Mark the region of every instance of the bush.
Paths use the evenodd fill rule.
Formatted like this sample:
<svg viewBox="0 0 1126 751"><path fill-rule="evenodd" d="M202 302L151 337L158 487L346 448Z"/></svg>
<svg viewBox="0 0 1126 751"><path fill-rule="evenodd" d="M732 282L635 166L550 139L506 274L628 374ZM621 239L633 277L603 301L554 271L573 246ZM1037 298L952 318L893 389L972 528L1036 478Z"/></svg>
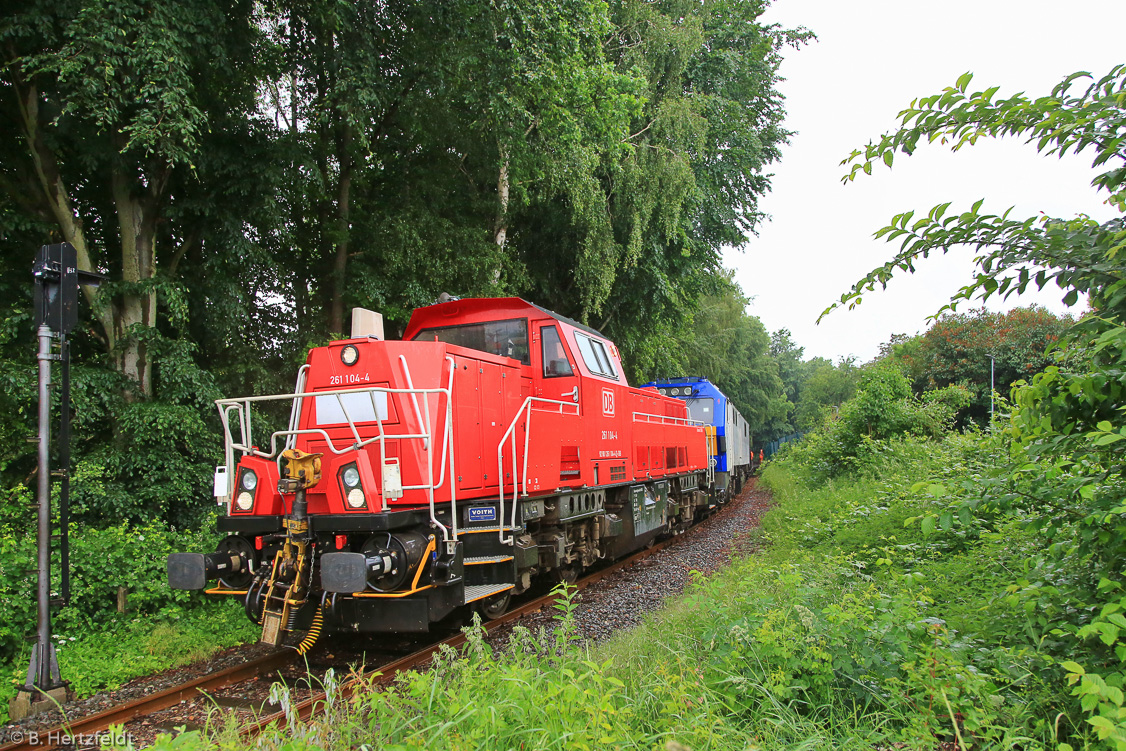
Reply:
<svg viewBox="0 0 1126 751"><path fill-rule="evenodd" d="M218 541L213 533L172 530L159 523L138 526L122 524L101 529L71 529L71 600L69 606L60 609L53 618L55 630L63 635L76 634L95 625L116 608L118 587L125 587L128 593L127 611L132 615L169 619L180 614L185 606L203 601L201 594L168 588L165 559L169 553L188 550L209 552ZM36 539L7 527L0 529L0 600L6 603L5 619L0 620L0 664L13 660L36 631ZM54 593L59 589L59 561L57 551L52 563Z"/></svg>
<svg viewBox="0 0 1126 751"><path fill-rule="evenodd" d="M793 460L806 466L818 476L824 478L841 476L850 472L864 471L873 459L881 440L906 435L930 439L938 438L950 430L957 410L969 402L969 392L962 386L951 386L916 397L912 393L910 383L897 367L888 363L878 363L863 370L855 396L842 405L837 415L828 415L819 429L807 436L793 451Z"/></svg>

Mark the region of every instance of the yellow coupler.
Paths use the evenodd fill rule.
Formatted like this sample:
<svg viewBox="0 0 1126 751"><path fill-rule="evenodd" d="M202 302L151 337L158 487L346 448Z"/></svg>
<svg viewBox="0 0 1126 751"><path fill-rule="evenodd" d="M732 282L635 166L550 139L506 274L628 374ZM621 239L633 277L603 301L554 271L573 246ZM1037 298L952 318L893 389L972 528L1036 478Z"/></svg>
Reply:
<svg viewBox="0 0 1126 751"><path fill-rule="evenodd" d="M267 600L263 607L261 643L277 646L290 623L291 615L304 605L309 591L310 560L308 554L308 524L305 495L307 489L316 485L321 479L321 453L308 453L295 449L288 449L282 453L282 466L284 474L278 489L295 494L292 516L284 520L287 536L285 545L275 558L270 580L267 586ZM275 587L292 577L281 598L274 597Z"/></svg>

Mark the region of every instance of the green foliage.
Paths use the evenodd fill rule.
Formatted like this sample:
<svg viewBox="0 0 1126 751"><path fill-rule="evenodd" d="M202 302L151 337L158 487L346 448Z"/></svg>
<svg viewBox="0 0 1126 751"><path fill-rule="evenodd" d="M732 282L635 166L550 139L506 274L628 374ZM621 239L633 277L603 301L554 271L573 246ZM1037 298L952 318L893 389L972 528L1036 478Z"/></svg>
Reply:
<svg viewBox="0 0 1126 751"><path fill-rule="evenodd" d="M162 522L139 526L121 524L101 529L91 528L71 529L71 598L69 606L59 610L53 617L56 630L63 635L74 635L93 628L116 606L118 587L126 587L130 617L176 619L190 605L202 602L202 595L168 588L165 576L166 558L169 553L187 550L212 550L217 541L213 533L169 530ZM8 606L7 615L0 627L0 662L11 660L19 653L35 630L36 542L34 537L7 526L0 531L0 595ZM52 565L54 575L53 590L58 591L59 559L56 551Z"/></svg>
<svg viewBox="0 0 1126 751"><path fill-rule="evenodd" d="M861 370L855 396L841 406L838 413L825 415L821 427L792 450L794 460L810 468L820 476L833 477L865 468L878 451L878 442L893 437L907 435L933 439L939 438L952 427L955 413L970 400L965 388L954 386L926 393L920 399L912 393L910 383L897 367L883 362Z"/></svg>
<svg viewBox="0 0 1126 751"><path fill-rule="evenodd" d="M776 159L788 134L781 125L781 100L775 89L782 46L802 44L810 35L803 30L788 31L761 23L762 4L756 2L676 3L661 5L631 1L611 5L612 31L604 50L618 73L639 77L642 107L618 138L622 148L593 169L590 195L572 207L549 195L514 218L512 238L530 278L522 291L551 308L588 322L615 338L623 352L643 370L663 346L659 339L683 330L699 296L715 292L722 247L741 244L760 219L756 201L770 186L764 167ZM586 243L588 217L610 223L597 246ZM587 276L598 279L602 295L588 298L580 295Z"/></svg>
<svg viewBox="0 0 1126 751"><path fill-rule="evenodd" d="M1068 707L1064 684L1050 669L1058 657L1033 628L1037 612L1014 606L1005 592L1014 572L1026 570L1038 543L1035 534L1014 517L951 513L951 498L981 499L980 485L989 481L1006 455L1003 437L970 433L936 442L911 438L882 441L865 478L818 481L791 458L772 463L763 475L780 506L763 520L779 560L799 559L804 576L816 581L808 591L829 607L811 610L819 622L813 632L840 650L854 643L853 658L861 663L870 683L852 686L854 696L868 691L870 710L895 707L903 732L919 738L937 734L954 740L956 725L966 747L1004 747L1011 743L1050 744L1083 730ZM821 614L847 612L863 591L876 596L856 609L857 634L838 633L822 622ZM871 622L889 612L899 614L891 625L878 627Z"/></svg>
<svg viewBox="0 0 1126 751"><path fill-rule="evenodd" d="M143 525L120 524L103 528L71 528L71 596L69 605L53 613L53 632L63 673L81 696L118 685L132 678L199 659L218 649L254 638L253 627L230 602L207 602L203 594L169 589L165 577L166 557L170 552L214 549L217 539L215 533L171 530L162 522ZM36 546L34 537L9 526L0 527L0 597L6 604L6 616L0 624L0 668L6 677L0 683L0 712L6 712L7 700L24 681L29 649L36 625ZM52 592L59 592L59 558L56 550L52 563ZM119 586L126 589L126 611L122 614L116 612Z"/></svg>
<svg viewBox="0 0 1126 751"><path fill-rule="evenodd" d="M803 367L805 378L801 386L801 394L794 411L795 427L801 430L808 430L816 426L828 411L839 409L841 405L854 396L862 370L855 365L855 358L843 358L835 364L823 358L814 358L805 363Z"/></svg>
<svg viewBox="0 0 1126 751"><path fill-rule="evenodd" d="M914 259L961 243L979 249L977 277L950 302L1025 290L1031 282L1042 288L1050 279L1064 289L1068 305L1087 293L1092 310L1065 336L1055 363L1013 391L1013 411L1003 433L1012 446L1007 462L946 500L944 509L921 519L927 529L972 525L1006 518L1035 533L1036 545L1006 591L1006 603L1026 614L1025 632L1059 662L1054 674L1072 685L1070 715L1084 717L1077 741L1095 748L1126 748L1126 714L1121 687L1126 684L1122 573L1126 557L1122 477L1126 448L1122 411L1126 353L1126 273L1121 256L1126 232L1121 216L1100 224L1084 216L1066 220L1042 216L1020 220L981 213L981 201L968 211L948 217L946 203L916 221L911 213L899 215L878 234L903 241L895 259L869 274L841 299L854 305L862 293L888 281L896 271L912 271ZM919 100L902 113L902 128L853 154L850 179L879 159L891 166L896 152L910 154L921 140L950 142L955 150L982 137L1021 135L1042 154L1093 153L1093 167L1102 168L1092 185L1108 193L1107 204L1126 212L1126 144L1114 135L1125 127L1126 66L1118 66L1076 94L1072 89L1090 74L1078 73L1064 79L1047 97L995 99L998 88L968 94L969 73L941 94ZM1071 739L1058 747L1071 750Z"/></svg>
<svg viewBox="0 0 1126 751"><path fill-rule="evenodd" d="M1060 318L1041 308L1032 306L998 314L980 308L966 313L948 313L938 318L925 333L913 340L892 342L885 355L905 369L916 392L958 384L970 389L972 400L959 414L958 423L965 426L969 420L984 427L990 418L991 387L1001 395L1007 395L1015 382L1028 380L1053 362L1049 353L1074 322L1068 315Z"/></svg>
<svg viewBox="0 0 1126 751"><path fill-rule="evenodd" d="M854 395L860 371L856 366L854 358L842 358L836 365L827 359L815 357L804 361L804 348L792 341L790 330L781 329L771 335L770 354L777 366L783 389L782 393L787 403L785 412L776 411L755 434L756 443L766 443L800 431L807 431L819 424L826 413L833 412Z"/></svg>
<svg viewBox="0 0 1126 751"><path fill-rule="evenodd" d="M72 513L75 524L101 526L127 521L142 522L161 520L183 526L198 524L208 515L210 498L208 480L222 450L210 401L219 395L209 374L195 364L185 343L151 336L151 351L157 358L155 399L126 399L127 380L111 369L81 365L72 367L72 450L76 457L72 471ZM34 510L22 498L34 484L36 462L35 445L23 439L34 436L37 399L34 368L18 360L4 362L12 388L3 398L20 421L0 430L21 441L10 448L6 466L0 467L0 476L8 479L12 501L0 500L0 519L29 531L34 523ZM58 390L52 392L54 410L58 410Z"/></svg>

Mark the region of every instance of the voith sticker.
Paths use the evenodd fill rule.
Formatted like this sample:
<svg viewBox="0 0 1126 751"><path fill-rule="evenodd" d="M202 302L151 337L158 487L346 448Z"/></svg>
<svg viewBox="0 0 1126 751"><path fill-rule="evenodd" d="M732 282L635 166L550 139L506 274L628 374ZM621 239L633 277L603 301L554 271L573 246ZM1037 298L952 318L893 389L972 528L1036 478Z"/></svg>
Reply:
<svg viewBox="0 0 1126 751"><path fill-rule="evenodd" d="M603 389L602 394L602 410L604 416L614 416L615 412L614 397L614 391L609 389Z"/></svg>
<svg viewBox="0 0 1126 751"><path fill-rule="evenodd" d="M497 511L496 507L488 506L474 506L469 508L469 522L491 522L496 521L497 515Z"/></svg>

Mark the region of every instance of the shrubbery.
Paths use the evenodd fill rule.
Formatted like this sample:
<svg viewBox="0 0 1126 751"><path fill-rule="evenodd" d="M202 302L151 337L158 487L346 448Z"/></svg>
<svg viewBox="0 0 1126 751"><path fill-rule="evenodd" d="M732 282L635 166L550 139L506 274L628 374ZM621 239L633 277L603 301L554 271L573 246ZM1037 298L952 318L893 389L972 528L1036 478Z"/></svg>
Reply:
<svg viewBox="0 0 1126 751"><path fill-rule="evenodd" d="M896 366L883 363L862 369L855 397L841 405L838 414L826 414L821 427L793 449L793 460L810 468L819 477L834 477L866 467L878 449L878 442L884 439L906 435L937 439L951 428L956 412L969 403L969 392L962 386L953 386L925 393L920 397L913 395L910 382Z"/></svg>
<svg viewBox="0 0 1126 751"><path fill-rule="evenodd" d="M172 552L188 550L212 550L217 540L214 533L172 530L161 522L145 525L121 524L100 529L91 528L71 529L71 597L69 605L53 614L53 631L60 640L83 637L110 629L136 618L142 618L150 630L159 622L179 620L191 608L199 607L203 599L199 594L168 588L166 578L166 556ZM36 623L36 539L10 527L0 528L0 601L5 603L5 617L0 620L0 666L5 674L24 663ZM119 586L127 590L126 616L115 616ZM59 564L57 552L51 566L54 574L53 589L57 595ZM98 683L86 680L87 689L100 687ZM121 653L111 652L110 657L119 658Z"/></svg>

